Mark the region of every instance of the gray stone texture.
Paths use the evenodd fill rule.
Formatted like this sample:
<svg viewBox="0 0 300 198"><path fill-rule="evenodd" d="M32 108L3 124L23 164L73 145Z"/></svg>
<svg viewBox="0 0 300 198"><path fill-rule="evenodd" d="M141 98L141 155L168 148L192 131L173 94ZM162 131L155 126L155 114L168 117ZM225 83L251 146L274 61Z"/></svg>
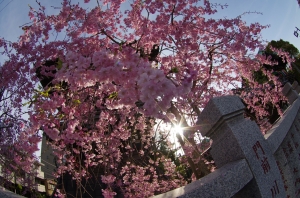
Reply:
<svg viewBox="0 0 300 198"><path fill-rule="evenodd" d="M234 114L240 114L240 112L243 112L244 106L242 102L241 103L241 99L235 96L223 96L225 97L220 97L212 98L209 102L206 107L201 114L198 119L198 123L197 123L201 128L201 134L205 136L210 136L206 134L213 129L217 123L220 123L219 119L224 119L224 115L232 117L234 117Z"/></svg>
<svg viewBox="0 0 300 198"><path fill-rule="evenodd" d="M283 141L295 120L297 116L300 106L300 100L297 100L288 108L281 119L274 125L270 131L269 130L265 136L264 136L271 148L273 153L278 149L280 145Z"/></svg>
<svg viewBox="0 0 300 198"><path fill-rule="evenodd" d="M276 151L275 156L282 172L282 176L284 177L283 182L284 182L287 195L289 195L292 197L300 197L300 158L299 160L300 154L300 149L299 145L300 135L299 112L296 118L293 123L293 124L278 150ZM279 158L278 156L280 152L281 156Z"/></svg>
<svg viewBox="0 0 300 198"><path fill-rule="evenodd" d="M292 89L294 89L299 95L300 91L300 87L297 81L294 81L293 85L292 83Z"/></svg>
<svg viewBox="0 0 300 198"><path fill-rule="evenodd" d="M261 193L260 195L259 189L256 182L254 178L238 192L232 197L235 198L243 198L247 197L252 198L261 198Z"/></svg>
<svg viewBox="0 0 300 198"><path fill-rule="evenodd" d="M187 185L168 192L160 195L154 196L154 198L176 198L174 197L183 198L199 198L197 197L205 198L227 198L231 197L235 194L253 178L252 174L245 159L230 163L229 163L219 169L208 175L202 178Z"/></svg>
<svg viewBox="0 0 300 198"><path fill-rule="evenodd" d="M293 90L297 89L297 88L299 85L297 81L294 81L292 85L292 89L295 89Z"/></svg>
<svg viewBox="0 0 300 198"><path fill-rule="evenodd" d="M298 95L297 91L295 91L290 83L286 83L282 91L283 95L285 95L287 97L289 104L291 104L297 99L299 95Z"/></svg>
<svg viewBox="0 0 300 198"><path fill-rule="evenodd" d="M279 170L280 170L281 178L283 182L285 191L286 191L287 196L293 197L292 195L296 194L295 193L294 183L293 178L292 170L289 166L288 161L285 155L281 146L280 146L276 152L274 156L276 160Z"/></svg>
<svg viewBox="0 0 300 198"><path fill-rule="evenodd" d="M209 102L199 118L198 124L201 126L205 125L204 135L209 136L213 141L211 152L217 166L220 167L230 162L245 158L247 160L256 182L255 186L248 188L254 188L258 187L261 197L271 197L275 196L282 197L286 196L280 173L275 160L267 142L264 138L258 126L253 122L244 118L243 115L244 104L234 96L227 97L216 98ZM216 109L222 105L222 110L220 111L215 110L213 114L209 111L205 111L205 109ZM214 126L207 124L207 120L213 121ZM217 115L217 119L211 119L212 115ZM207 117L210 119L201 119ZM247 197L246 193L243 197Z"/></svg>

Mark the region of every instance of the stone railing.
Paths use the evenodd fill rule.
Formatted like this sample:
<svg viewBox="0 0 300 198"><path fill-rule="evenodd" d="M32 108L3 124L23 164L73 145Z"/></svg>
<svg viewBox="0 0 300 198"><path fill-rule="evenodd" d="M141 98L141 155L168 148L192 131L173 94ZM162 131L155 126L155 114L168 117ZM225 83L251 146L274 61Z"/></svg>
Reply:
<svg viewBox="0 0 300 198"><path fill-rule="evenodd" d="M300 116L300 101L299 96L300 88L296 82L292 86L289 83L284 86L283 93L288 97L289 107L281 118L264 137L255 122L244 118L244 106L240 99L236 96L228 96L213 98L208 104L199 117L198 125L202 126L201 131L203 136L210 137L213 141L211 148L211 154L218 168L217 170L202 178L187 185L157 196L154 198L171 197L178 197L183 198L200 197L202 198L209 197L213 198L218 197L222 198L231 197L239 198L254 197L273 198L300 197Z"/></svg>

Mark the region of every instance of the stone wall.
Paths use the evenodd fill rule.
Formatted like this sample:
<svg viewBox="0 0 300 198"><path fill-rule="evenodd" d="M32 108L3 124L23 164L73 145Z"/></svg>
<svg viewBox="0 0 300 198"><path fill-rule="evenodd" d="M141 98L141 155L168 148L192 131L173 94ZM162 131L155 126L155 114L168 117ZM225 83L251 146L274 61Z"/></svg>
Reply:
<svg viewBox="0 0 300 198"><path fill-rule="evenodd" d="M202 135L210 137L213 141L211 148L211 154L218 168L216 171L202 178L187 185L157 196L154 198L171 197L199 197L203 198L208 197L218 197L222 198L231 197L239 198L256 197L268 198L295 197L300 197L300 110L299 112L300 104L299 94L300 88L296 82L291 86L288 82L283 89L283 94L287 96L290 106L285 112L282 118L263 136L259 128L255 122L244 118L244 106L240 99L236 96L227 96L215 98L211 100L203 111L198 120L198 125L200 125Z"/></svg>

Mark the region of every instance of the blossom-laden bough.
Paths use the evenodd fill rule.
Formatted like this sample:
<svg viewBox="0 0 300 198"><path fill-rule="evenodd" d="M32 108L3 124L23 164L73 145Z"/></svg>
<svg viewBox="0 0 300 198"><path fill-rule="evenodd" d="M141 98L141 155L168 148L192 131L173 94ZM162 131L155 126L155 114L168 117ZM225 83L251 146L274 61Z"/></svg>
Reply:
<svg viewBox="0 0 300 198"><path fill-rule="evenodd" d="M32 22L23 27L24 33L16 43L0 39L0 45L8 59L1 67L1 87L15 88L11 105L17 111L25 111L21 104L26 104L29 117L30 127L23 135L27 138L36 137L39 129L43 130L53 148L58 160L57 177L69 173L83 192L85 186L80 186L83 178L96 178L102 189L103 196L148 197L183 185L185 181L172 160L160 152L160 142L167 139L168 134L160 130L158 123L171 124L181 124L183 128L183 137L177 136L185 152L185 158L197 179L209 173L200 157L201 153L194 140L194 134L202 128L196 125L198 116L210 98L232 93L233 87L238 87L245 78L252 91L243 90L241 95L249 106L253 108L262 117L267 113L263 107L270 102L276 104L285 98L280 95L281 85L268 71L263 71L274 82L263 84L256 83L252 72L260 70L263 63L275 64L263 56L257 55L255 50L265 47L259 32L268 27L257 23L248 24L242 20L242 15L232 19L210 19L220 9L226 8L227 4L212 4L207 0L168 0L164 1L148 0L144 1L136 0L130 2L117 0L96 1L95 5L85 0L90 6L86 9L79 4L74 4L69 0L63 0L58 14L47 15L42 3L37 2L38 8L30 7L29 15ZM278 51L280 55L287 56L286 61L291 62L286 53ZM24 145L24 151L30 148ZM100 171L94 174L97 167Z"/></svg>

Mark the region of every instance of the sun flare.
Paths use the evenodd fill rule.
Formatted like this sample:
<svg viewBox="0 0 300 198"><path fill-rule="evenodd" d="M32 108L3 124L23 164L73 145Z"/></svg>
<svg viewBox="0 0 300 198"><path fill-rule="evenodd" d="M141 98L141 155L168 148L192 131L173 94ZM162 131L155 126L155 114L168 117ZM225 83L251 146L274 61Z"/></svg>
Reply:
<svg viewBox="0 0 300 198"><path fill-rule="evenodd" d="M180 135L182 138L183 134L183 128L179 125L175 125L173 128L173 129L175 133Z"/></svg>

